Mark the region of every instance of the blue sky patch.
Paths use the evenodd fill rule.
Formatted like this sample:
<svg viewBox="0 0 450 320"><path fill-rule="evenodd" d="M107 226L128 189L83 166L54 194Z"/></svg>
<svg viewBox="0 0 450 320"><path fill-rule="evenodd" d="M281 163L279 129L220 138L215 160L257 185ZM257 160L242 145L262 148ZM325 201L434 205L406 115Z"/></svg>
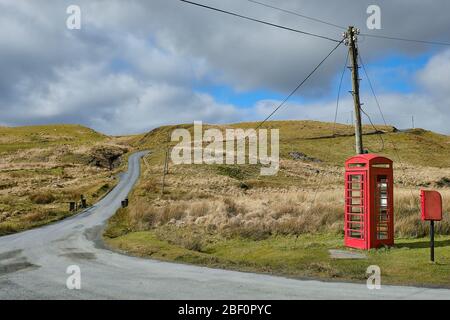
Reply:
<svg viewBox="0 0 450 320"><path fill-rule="evenodd" d="M239 92L235 90L229 86L225 86L215 85L213 86L204 86L196 88L195 87L195 91L206 93L214 97L217 102L225 104L232 104L238 107L243 108L250 108L254 106L258 101L265 100L282 100L286 98L287 94L277 93L273 91L260 89L262 90L243 91ZM298 95L291 98L290 102L304 103L304 99Z"/></svg>
<svg viewBox="0 0 450 320"><path fill-rule="evenodd" d="M371 63L366 64L366 68L375 90L377 94L386 93L401 93L405 94L414 92L416 89L415 74L424 67L435 52L428 52L418 56L410 56L395 54L390 55ZM240 108L249 108L255 105L258 101L265 100L283 100L288 94L263 89L241 92L234 90L231 86L223 85L214 85L210 86L200 86L193 89L196 91L206 93L214 97L219 103L232 104ZM300 92L291 98L288 102L295 103L304 103L324 101L336 98L337 92L342 70L342 68L335 76L332 81L331 89L328 95L320 98L304 98ZM343 80L341 91L341 99L346 98L351 88L350 71L347 70ZM361 68L360 72L361 84L361 93L370 93L370 88L363 69Z"/></svg>

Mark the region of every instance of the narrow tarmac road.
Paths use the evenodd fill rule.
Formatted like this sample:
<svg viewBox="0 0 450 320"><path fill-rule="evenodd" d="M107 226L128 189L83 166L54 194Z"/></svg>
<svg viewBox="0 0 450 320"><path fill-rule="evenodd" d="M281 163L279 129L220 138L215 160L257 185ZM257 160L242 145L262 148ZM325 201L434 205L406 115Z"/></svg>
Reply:
<svg viewBox="0 0 450 320"><path fill-rule="evenodd" d="M139 152L130 156L128 172L123 174L117 187L93 207L82 213L55 224L13 235L0 238L0 299L450 299L450 290L405 287L383 286L381 290L370 291L363 284L331 283L316 281L303 281L271 276L212 269L200 267L161 262L131 257L112 252L103 248L101 244L101 233L106 220L114 214L133 187L139 177L140 169L140 159L146 152ZM65 272L70 265L78 265L81 270L81 290L69 290L65 284L69 275Z"/></svg>

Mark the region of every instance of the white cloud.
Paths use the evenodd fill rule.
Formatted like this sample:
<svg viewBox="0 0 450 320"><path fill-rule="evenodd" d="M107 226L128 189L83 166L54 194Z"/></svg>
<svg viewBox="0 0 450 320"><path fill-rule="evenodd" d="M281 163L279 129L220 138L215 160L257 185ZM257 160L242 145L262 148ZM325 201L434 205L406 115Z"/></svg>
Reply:
<svg viewBox="0 0 450 320"><path fill-rule="evenodd" d="M436 94L440 97L448 97L448 93L450 92L450 50L448 50L434 56L429 62L424 69L419 72L417 76L418 82L422 85L424 89L433 94Z"/></svg>
<svg viewBox="0 0 450 320"><path fill-rule="evenodd" d="M0 1L0 122L7 125L65 122L85 124L103 132L117 134L141 132L163 124L201 120L205 122L229 122L262 119L273 110L277 101L260 101L252 109L241 109L231 105L217 102L212 96L199 92L195 89L205 84L225 85L237 90L267 90L285 93L292 89L331 48L334 44L222 15L174 1L161 0L124 2L116 0L108 1L80 1L83 19L81 31L67 30L65 26L66 8L70 1ZM380 99L388 121L400 127L409 127L410 115L415 114L417 125L449 134L449 91L450 51L436 53L427 66L416 75L418 91L410 94L382 93ZM379 1L382 11L384 33L428 39L445 40L450 23L447 17L441 13L450 10L450 1L436 0L434 7L420 1L400 0L393 4L389 1ZM304 87L301 94L320 98L320 102L303 105L288 104L276 116L280 118L306 118L332 121L336 101L324 99L335 89L331 87L332 80L342 67L346 49L341 48ZM310 1L284 0L275 4L341 24L365 25L365 11L370 1ZM246 1L231 1L203 0L204 3L305 30L340 38L339 30L256 6ZM410 55L426 52L427 46L362 38L361 45L367 62L392 52ZM364 97L368 110L379 123L379 118L370 97ZM351 111L351 102L348 96L343 98L342 111ZM341 114L340 121L345 121L347 115ZM400 16L404 23L399 26L397 22Z"/></svg>
<svg viewBox="0 0 450 320"><path fill-rule="evenodd" d="M33 91L22 100L20 106L14 106L21 111L15 113L11 112L5 118L14 121L25 121L30 118L42 123L50 119L55 122L62 118L66 122L82 122L103 132L111 134L138 133L148 130L163 123L176 123L183 122L190 123L196 120L201 120L207 122L232 122L243 116L244 112L232 106L215 102L213 98L206 94L197 93L185 87L156 82L151 84L139 81L127 74L109 74L105 65L82 65L75 68L63 68L55 71L56 79L40 90Z"/></svg>

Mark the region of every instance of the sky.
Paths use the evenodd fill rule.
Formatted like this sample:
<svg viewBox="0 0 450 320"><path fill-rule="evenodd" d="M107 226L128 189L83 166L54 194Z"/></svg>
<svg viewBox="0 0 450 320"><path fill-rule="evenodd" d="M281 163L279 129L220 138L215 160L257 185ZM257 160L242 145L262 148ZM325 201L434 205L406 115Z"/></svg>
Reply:
<svg viewBox="0 0 450 320"><path fill-rule="evenodd" d="M24 1L0 0L0 126L12 126L59 123L83 124L106 134L121 135L145 132L162 125L202 121L206 123L228 123L263 120L292 91L333 48L336 43L237 18L190 5L177 0L99 0L95 1L57 0ZM410 128L414 116L415 126L450 135L450 46L440 46L359 36L359 49L387 122L399 128ZM265 3L344 26L356 25L362 33L434 41L450 42L450 2L446 0L369 0L259 0ZM348 48L342 45L272 119L333 121L341 75L344 69ZM341 40L344 30L258 5L246 0L198 0L198 2L270 22ZM341 90L338 114L338 122L350 124L352 105L350 72L346 70ZM371 92L368 80L361 69L361 97L364 109L376 124L382 124L382 118ZM366 23L369 16L365 10L374 3L381 8L381 30L369 30ZM66 23L69 16L66 11L69 5L78 5L81 10L81 29L68 29Z"/></svg>

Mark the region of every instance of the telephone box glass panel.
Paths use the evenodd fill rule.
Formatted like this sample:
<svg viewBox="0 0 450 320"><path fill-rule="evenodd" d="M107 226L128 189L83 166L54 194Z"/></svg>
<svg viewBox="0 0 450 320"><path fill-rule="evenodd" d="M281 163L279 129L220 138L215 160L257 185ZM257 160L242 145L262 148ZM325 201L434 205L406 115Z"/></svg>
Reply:
<svg viewBox="0 0 450 320"><path fill-rule="evenodd" d="M353 175L348 175L347 180L347 193L346 197L347 215L346 224L347 236L351 238L363 240L365 232L364 231L365 227L364 214L364 175L360 174Z"/></svg>
<svg viewBox="0 0 450 320"><path fill-rule="evenodd" d="M389 183L387 175L378 175L376 181L376 194L377 198L376 200L378 205L377 214L377 240L385 240L389 238L389 223L390 219L389 204L389 192L388 187Z"/></svg>

